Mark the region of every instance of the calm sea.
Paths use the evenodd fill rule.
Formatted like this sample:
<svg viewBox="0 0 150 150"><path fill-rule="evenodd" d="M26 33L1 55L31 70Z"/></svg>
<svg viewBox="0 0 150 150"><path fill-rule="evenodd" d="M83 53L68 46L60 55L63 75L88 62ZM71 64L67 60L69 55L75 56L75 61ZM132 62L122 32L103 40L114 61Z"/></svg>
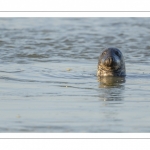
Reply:
<svg viewBox="0 0 150 150"><path fill-rule="evenodd" d="M0 18L0 132L45 132L49 133L54 132L79 132L107 133L146 132L150 132L150 42L150 18ZM127 75L124 83L110 84L104 84L99 81L96 76L97 65L99 55L105 47L115 47L121 50L125 58Z"/></svg>

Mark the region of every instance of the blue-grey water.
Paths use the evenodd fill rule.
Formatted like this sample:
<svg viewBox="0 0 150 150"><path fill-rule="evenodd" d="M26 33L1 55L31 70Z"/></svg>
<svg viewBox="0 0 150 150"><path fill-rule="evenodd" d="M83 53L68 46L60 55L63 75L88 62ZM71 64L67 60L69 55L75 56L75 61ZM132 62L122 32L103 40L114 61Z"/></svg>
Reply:
<svg viewBox="0 0 150 150"><path fill-rule="evenodd" d="M150 18L0 18L0 132L45 132L49 133L54 132L89 132L98 133L105 132L109 133L113 132L116 133L120 132L124 133L129 132L150 132L150 41ZM104 84L97 79L96 75L97 65L99 55L105 47L116 47L121 50L125 58L127 75L124 82L119 82L116 84Z"/></svg>

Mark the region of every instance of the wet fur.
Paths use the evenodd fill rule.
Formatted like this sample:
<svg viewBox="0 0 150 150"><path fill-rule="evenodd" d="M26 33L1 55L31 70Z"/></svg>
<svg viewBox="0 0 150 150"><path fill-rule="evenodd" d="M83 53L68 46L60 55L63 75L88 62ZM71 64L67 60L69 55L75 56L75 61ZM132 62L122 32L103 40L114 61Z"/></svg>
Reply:
<svg viewBox="0 0 150 150"><path fill-rule="evenodd" d="M115 48L107 48L109 49L105 49L100 56L99 59L98 63L97 76L101 77L104 76L120 76L118 77L126 76L126 72L124 59L123 55L119 49ZM111 58L113 59L113 63L112 61L111 65L107 65L106 61L110 62L106 59Z"/></svg>

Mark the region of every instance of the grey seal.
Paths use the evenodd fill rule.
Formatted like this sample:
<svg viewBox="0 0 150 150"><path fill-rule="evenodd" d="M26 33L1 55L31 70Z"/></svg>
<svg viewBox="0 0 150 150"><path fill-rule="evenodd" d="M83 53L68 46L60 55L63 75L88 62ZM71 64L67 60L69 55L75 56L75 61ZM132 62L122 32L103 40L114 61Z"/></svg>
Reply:
<svg viewBox="0 0 150 150"><path fill-rule="evenodd" d="M105 49L99 57L98 63L97 74L98 77L105 77L109 76L114 77L122 77L126 76L125 62L124 59L122 52L119 49L115 48L109 48Z"/></svg>

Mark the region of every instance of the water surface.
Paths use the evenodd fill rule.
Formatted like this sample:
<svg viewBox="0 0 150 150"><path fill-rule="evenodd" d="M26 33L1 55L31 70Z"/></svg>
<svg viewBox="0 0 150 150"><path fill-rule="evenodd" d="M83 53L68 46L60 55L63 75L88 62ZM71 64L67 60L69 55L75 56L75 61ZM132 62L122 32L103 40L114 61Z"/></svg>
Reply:
<svg viewBox="0 0 150 150"><path fill-rule="evenodd" d="M49 132L78 132L108 133L129 132L150 132L150 66L150 18L0 18L0 96L0 132ZM99 55L105 47L117 47L123 52L126 63L127 76L124 81L109 85L101 83L96 76L97 65Z"/></svg>

